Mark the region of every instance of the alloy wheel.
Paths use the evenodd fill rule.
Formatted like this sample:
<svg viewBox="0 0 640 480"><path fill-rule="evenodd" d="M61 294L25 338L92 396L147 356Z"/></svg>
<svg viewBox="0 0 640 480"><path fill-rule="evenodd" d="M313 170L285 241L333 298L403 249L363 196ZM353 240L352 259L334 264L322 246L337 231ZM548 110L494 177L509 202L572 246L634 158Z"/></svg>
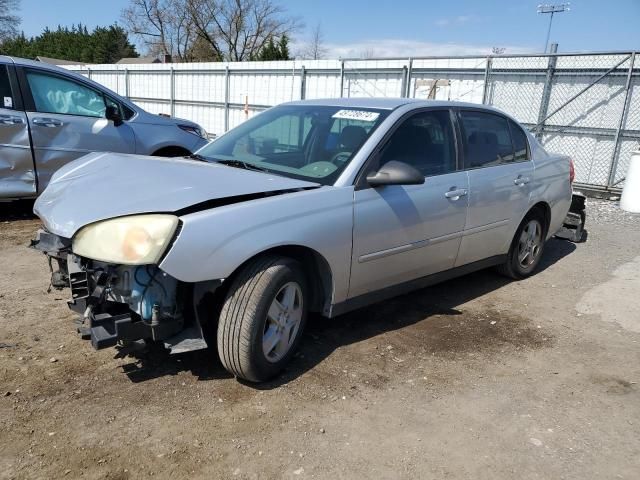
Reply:
<svg viewBox="0 0 640 480"><path fill-rule="evenodd" d="M296 338L298 330L300 326L303 314L303 299L301 286L294 282L289 282L282 286L273 299L268 311L262 341L264 355L268 361L273 363L277 362L281 359L288 353Z"/></svg>

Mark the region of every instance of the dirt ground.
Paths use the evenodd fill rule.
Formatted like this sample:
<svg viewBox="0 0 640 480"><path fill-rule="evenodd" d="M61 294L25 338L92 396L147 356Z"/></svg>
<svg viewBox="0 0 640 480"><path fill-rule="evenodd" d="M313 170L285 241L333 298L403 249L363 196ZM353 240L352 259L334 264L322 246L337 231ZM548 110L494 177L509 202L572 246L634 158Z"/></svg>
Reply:
<svg viewBox="0 0 640 480"><path fill-rule="evenodd" d="M39 223L16 206L0 214L0 478L234 478L317 478L630 479L640 478L640 217L621 213L615 203L589 200L588 242L577 245L555 239L548 242L540 273L523 282L509 282L490 271L480 272L330 320L312 318L300 351L290 368L277 381L261 386L242 384L229 376L210 352L170 356L155 350L135 357L116 358L116 349L95 351L74 333L73 316L66 307L68 291L47 293L49 278L44 256L25 248Z"/></svg>

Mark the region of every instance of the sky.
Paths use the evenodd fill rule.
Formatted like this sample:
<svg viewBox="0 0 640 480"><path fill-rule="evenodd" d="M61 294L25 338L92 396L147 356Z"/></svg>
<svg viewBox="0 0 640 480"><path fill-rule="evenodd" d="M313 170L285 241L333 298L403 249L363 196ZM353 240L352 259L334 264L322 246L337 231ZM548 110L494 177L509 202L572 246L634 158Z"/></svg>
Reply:
<svg viewBox="0 0 640 480"><path fill-rule="evenodd" d="M296 17L305 25L294 37L294 54L311 36L311 32L319 23L324 39L328 58L370 56L464 55L489 53L494 46L506 48L506 53L534 53L543 51L550 16L537 14L536 8L540 1L522 0L302 0L273 0L285 8L289 15ZM571 52L640 49L640 0L573 0L570 5L570 11L554 15L551 41L559 43L559 52ZM81 22L90 28L119 21L122 9L128 5L129 0L21 0L22 29L27 36L39 34L46 26L52 28Z"/></svg>

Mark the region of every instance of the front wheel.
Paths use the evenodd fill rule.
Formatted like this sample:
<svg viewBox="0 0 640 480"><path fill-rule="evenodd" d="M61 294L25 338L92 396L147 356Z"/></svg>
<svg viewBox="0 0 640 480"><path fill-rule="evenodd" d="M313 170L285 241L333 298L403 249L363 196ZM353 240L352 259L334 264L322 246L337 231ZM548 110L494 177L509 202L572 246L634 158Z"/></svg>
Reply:
<svg viewBox="0 0 640 480"><path fill-rule="evenodd" d="M293 259L277 256L265 256L252 261L241 271L233 282L227 295L220 314L217 333L217 345L221 362L228 371L237 377L254 382L265 381L277 374L290 360L300 340L306 320L308 306L306 277L299 263Z"/></svg>
<svg viewBox="0 0 640 480"><path fill-rule="evenodd" d="M545 240L545 224L543 216L535 210L527 215L520 225L515 235L510 248L506 262L502 265L498 267L499 272L506 276L515 279L523 279L533 274L540 261L543 252Z"/></svg>

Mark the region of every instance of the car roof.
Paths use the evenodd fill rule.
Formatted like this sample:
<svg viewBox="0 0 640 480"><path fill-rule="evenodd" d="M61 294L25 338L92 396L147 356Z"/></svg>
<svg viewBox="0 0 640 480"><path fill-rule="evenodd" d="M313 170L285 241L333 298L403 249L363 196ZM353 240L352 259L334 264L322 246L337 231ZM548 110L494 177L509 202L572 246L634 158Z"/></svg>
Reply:
<svg viewBox="0 0 640 480"><path fill-rule="evenodd" d="M370 108L388 110L392 110L405 105L410 105L416 108L425 107L459 107L478 108L504 113L492 107L480 104L464 102L437 100L426 100L410 98L365 97L361 98L349 97L351 98L331 98L293 101L285 103L285 105L329 106L351 108Z"/></svg>
<svg viewBox="0 0 640 480"><path fill-rule="evenodd" d="M40 61L26 59L17 57L5 56L0 56L0 63L10 63L21 66L31 66L39 68L44 69L61 72L68 74L74 72L64 68L48 63ZM82 65L82 63L78 61L78 65Z"/></svg>

